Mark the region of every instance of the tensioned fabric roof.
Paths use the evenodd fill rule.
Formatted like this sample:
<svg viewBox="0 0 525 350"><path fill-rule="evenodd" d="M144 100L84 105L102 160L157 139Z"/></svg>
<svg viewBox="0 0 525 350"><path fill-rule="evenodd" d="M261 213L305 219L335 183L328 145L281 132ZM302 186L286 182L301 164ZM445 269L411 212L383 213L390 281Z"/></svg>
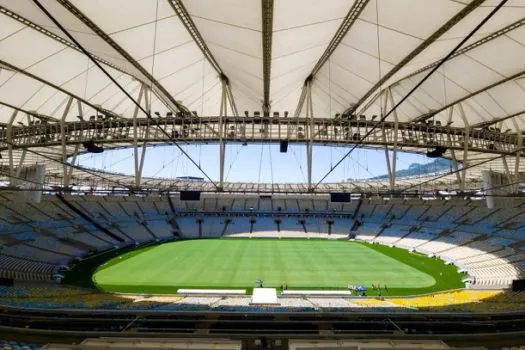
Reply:
<svg viewBox="0 0 525 350"><path fill-rule="evenodd" d="M16 109L59 120L70 96L80 100L83 115L93 114L95 106L130 119L136 105L120 88L136 99L143 84L147 87L150 110L164 114L182 107L203 116L218 115L221 102L222 80L227 83L238 114L262 110L267 94L270 110L305 116L304 97L305 81L311 79L313 115L320 117L332 117L346 111L380 116L390 106L385 91L389 91L394 103L401 99L499 4L500 0L145 0L0 0L0 122L7 123ZM396 110L399 121L417 121L431 113L444 124L477 126L488 122L502 130L519 131L525 126L525 7L524 0L508 0L502 8L489 20ZM91 61L84 49L108 72L118 85ZM79 110L71 107L65 120L76 120ZM14 122L26 123L26 113L19 113ZM232 115L236 112L228 105L227 115Z"/></svg>
<svg viewBox="0 0 525 350"><path fill-rule="evenodd" d="M450 52L500 1L406 0L369 0L358 17L314 78L312 87L314 115L323 117L342 112L361 101L356 110L371 113L380 112L379 100L367 109L362 108L381 90L391 86L394 99L399 99L427 73L423 68L436 62ZM133 96L137 97L141 81L150 86L158 85L174 99L200 115L216 115L219 111L221 86L219 76L197 45L174 8L176 0L40 0L41 4L81 45L98 59L109 73ZM56 118L70 94L126 117L130 116L134 105L78 48L66 34L31 0L1 0L0 38L0 81L1 121L7 121L12 111L10 106ZM464 99L463 106L470 124L497 119L525 110L524 81L521 74L525 72L525 3L520 0L511 0L462 47L486 40L448 61L398 109L399 120L412 120L433 110L438 110ZM274 1L271 52L270 100L272 110L295 112L303 85L352 7L359 1L348 0L282 0ZM217 63L229 80L238 110L260 111L264 92L262 18L261 0L185 0L183 5ZM158 97L152 96L152 110L167 111L171 106L155 86ZM437 37L432 37L439 29L462 11L464 16ZM503 122L503 128L523 127L522 117ZM361 100L389 72L395 72L386 82L372 91L368 99ZM425 42L425 48L408 62L401 64L406 57ZM455 112L452 117L456 126L464 122ZM72 110L67 119L73 119L78 112ZM447 121L448 112L439 117ZM101 30L95 33L90 24Z"/></svg>

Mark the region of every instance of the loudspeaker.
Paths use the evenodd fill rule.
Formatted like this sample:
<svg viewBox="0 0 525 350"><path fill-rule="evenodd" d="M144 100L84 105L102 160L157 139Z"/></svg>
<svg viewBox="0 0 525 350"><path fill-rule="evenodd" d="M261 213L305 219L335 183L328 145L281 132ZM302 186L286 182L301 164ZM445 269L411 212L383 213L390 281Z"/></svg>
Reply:
<svg viewBox="0 0 525 350"><path fill-rule="evenodd" d="M350 202L350 193L330 193L330 201L333 202Z"/></svg>
<svg viewBox="0 0 525 350"><path fill-rule="evenodd" d="M200 197L201 193L200 191L181 191L180 194L180 200L185 201L200 201Z"/></svg>
<svg viewBox="0 0 525 350"><path fill-rule="evenodd" d="M288 141L286 140L284 141L280 141L280 152L282 153L286 153L288 149Z"/></svg>
<svg viewBox="0 0 525 350"><path fill-rule="evenodd" d="M83 146L86 148L87 152L94 153L101 153L104 151L103 147L95 145L94 141L92 140L87 141L83 142Z"/></svg>
<svg viewBox="0 0 525 350"><path fill-rule="evenodd" d="M522 279L518 280L514 280L512 283L512 291L525 291L525 279Z"/></svg>
<svg viewBox="0 0 525 350"><path fill-rule="evenodd" d="M11 278L0 278L0 286L13 286L14 284L14 280Z"/></svg>
<svg viewBox="0 0 525 350"><path fill-rule="evenodd" d="M443 155L447 150L447 148L441 146L437 146L436 148L427 152L427 157L432 158L438 158L443 156Z"/></svg>

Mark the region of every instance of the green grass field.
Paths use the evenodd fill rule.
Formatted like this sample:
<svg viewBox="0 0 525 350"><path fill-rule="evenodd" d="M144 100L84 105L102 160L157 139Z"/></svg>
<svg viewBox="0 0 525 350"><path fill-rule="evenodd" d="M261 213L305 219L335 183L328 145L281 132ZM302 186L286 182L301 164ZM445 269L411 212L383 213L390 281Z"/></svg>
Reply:
<svg viewBox="0 0 525 350"><path fill-rule="evenodd" d="M462 287L461 276L453 265L446 266L442 261L411 253L401 249L346 241L314 240L239 239L212 239L174 242L132 251L106 262L97 269L93 276L94 283L101 290L112 292L155 293L174 293L179 288L254 288L256 279L263 279L265 286L277 287L285 283L292 289L344 289L349 284L363 284L369 287L373 284L388 285L389 295L418 294Z"/></svg>

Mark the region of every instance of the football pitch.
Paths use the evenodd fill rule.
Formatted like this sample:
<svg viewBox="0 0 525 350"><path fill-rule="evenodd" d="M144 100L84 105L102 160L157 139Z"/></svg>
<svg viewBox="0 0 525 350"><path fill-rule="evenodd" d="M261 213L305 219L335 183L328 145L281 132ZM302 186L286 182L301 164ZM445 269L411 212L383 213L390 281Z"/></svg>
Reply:
<svg viewBox="0 0 525 350"><path fill-rule="evenodd" d="M293 289L345 289L350 284L371 287L373 283L388 286L388 295L416 294L463 287L461 276L453 265L445 265L442 261L411 253L401 249L346 241L319 240L249 239L209 239L173 242L134 251L108 261L97 269L92 280L99 289L110 292L155 293L175 293L178 288L256 288L255 280L262 279L265 287L279 287L284 284Z"/></svg>

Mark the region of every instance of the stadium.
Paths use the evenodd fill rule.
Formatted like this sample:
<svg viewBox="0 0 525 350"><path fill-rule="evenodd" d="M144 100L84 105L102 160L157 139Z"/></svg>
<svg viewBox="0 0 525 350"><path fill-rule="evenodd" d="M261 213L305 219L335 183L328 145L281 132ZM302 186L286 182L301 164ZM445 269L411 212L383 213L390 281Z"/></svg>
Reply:
<svg viewBox="0 0 525 350"><path fill-rule="evenodd" d="M525 107L525 2L519 0L233 0L0 0L0 349L453 349L509 349L525 345L525 161L521 161Z"/></svg>

